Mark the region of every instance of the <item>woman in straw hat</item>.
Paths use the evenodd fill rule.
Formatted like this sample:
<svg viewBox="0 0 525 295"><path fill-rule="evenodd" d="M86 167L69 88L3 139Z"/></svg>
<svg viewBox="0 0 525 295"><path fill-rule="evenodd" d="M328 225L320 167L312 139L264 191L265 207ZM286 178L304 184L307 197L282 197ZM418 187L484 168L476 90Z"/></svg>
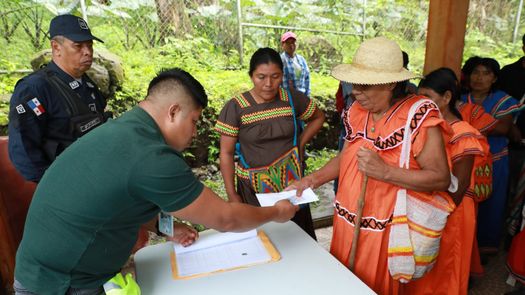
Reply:
<svg viewBox="0 0 525 295"><path fill-rule="evenodd" d="M418 107L411 121L412 130L409 169L399 168L399 164L404 131L410 108L423 98L415 95L407 95L405 91L407 81L418 76L403 68L402 52L396 43L384 37L380 37L364 41L356 51L352 63L336 66L331 73L338 80L351 83L353 87L352 93L355 103L344 113L344 121L347 132L345 146L342 152L323 167L292 185L298 189L298 195L307 187L315 188L339 176L339 188L336 198L331 253L345 265L349 261L351 245L356 242L357 248L353 272L378 294L398 294L401 290L400 279L410 280L412 274L392 277L389 271L389 256L405 255L388 248L397 193L402 188L406 188L409 194L430 200L440 191L446 191L450 183L450 175L443 136L449 130L436 105L428 100ZM358 195L364 185L366 187L365 202L362 212L358 212ZM354 241L354 227L358 213L362 213L359 238ZM453 202L447 194L441 193L450 213L454 207ZM368 182L363 181L367 177Z"/></svg>

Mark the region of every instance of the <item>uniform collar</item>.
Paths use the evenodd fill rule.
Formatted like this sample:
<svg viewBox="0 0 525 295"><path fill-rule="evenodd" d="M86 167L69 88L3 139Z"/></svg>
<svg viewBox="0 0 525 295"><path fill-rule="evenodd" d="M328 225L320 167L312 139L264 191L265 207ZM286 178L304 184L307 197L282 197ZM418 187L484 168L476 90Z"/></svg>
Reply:
<svg viewBox="0 0 525 295"><path fill-rule="evenodd" d="M47 68L56 74L57 76L74 90L82 86L79 82L60 68L57 64L52 61L47 65ZM82 77L82 81L83 83L87 82L87 79L85 79L85 73Z"/></svg>

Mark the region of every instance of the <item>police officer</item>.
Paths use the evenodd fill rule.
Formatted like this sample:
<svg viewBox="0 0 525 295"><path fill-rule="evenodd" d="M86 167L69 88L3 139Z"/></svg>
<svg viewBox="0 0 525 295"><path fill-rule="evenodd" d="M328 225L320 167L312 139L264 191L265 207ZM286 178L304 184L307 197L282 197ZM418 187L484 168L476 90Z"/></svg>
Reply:
<svg viewBox="0 0 525 295"><path fill-rule="evenodd" d="M9 122L9 156L14 165L26 180L38 182L46 170L58 155L75 140L96 127L105 121L104 110L106 106L106 100L98 89L94 82L85 74L92 65L93 57L93 40L104 42L92 34L87 24L82 18L71 15L59 15L51 20L49 31L51 41L52 61L44 68L23 78L17 82L10 103Z"/></svg>

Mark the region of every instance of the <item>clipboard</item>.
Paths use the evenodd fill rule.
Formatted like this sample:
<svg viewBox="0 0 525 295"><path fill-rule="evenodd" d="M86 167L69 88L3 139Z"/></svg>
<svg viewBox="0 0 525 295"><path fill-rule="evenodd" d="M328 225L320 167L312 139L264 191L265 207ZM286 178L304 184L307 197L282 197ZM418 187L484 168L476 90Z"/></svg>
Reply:
<svg viewBox="0 0 525 295"><path fill-rule="evenodd" d="M177 262L177 257L173 249L172 249L170 253L170 257L172 276L173 280L183 280L206 276L211 275L217 273L236 270L250 267L255 265L269 263L279 261L281 258L280 254L270 240L264 231L258 230L256 237L261 241L264 248L269 255L269 260L260 262L252 263L245 264L233 267L225 268L218 269L213 271L188 275L180 275L180 274Z"/></svg>

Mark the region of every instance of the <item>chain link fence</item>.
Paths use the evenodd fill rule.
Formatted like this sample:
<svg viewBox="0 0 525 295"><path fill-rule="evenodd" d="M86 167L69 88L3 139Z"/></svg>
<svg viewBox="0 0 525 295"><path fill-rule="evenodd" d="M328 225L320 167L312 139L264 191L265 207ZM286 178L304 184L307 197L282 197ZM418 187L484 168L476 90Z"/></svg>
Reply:
<svg viewBox="0 0 525 295"><path fill-rule="evenodd" d="M398 41L403 49L410 54L412 67L417 71L423 67L429 0L351 0L344 1L328 0L293 0L287 1L265 0L240 1L234 0L33 0L3 0L0 9L0 36L5 43L17 43L22 48L32 47L35 51L48 47L46 35L50 19L56 14L65 13L81 14L84 3L88 21L96 34L105 41L108 49L118 47L128 51L160 47L168 43L176 44L191 39L203 38L210 41L204 45L213 46L215 50L227 55L239 55L239 23L250 24L242 29L243 48L248 57L257 47L268 46L279 49L279 36L289 27L299 27L309 29L304 31L298 30L298 51L310 59L314 70L326 72L332 64L349 60L363 36L367 38L379 35L385 35ZM471 0L466 40L466 54L490 53L516 49L511 43L513 30L518 27L515 22L518 11L518 0L491 1L487 0ZM325 31L347 32L355 35L342 35ZM10 52L15 62L23 57L16 57L17 52ZM243 17L238 18L238 6ZM0 58L10 58L4 52ZM326 32L316 32L311 30L323 30Z"/></svg>

